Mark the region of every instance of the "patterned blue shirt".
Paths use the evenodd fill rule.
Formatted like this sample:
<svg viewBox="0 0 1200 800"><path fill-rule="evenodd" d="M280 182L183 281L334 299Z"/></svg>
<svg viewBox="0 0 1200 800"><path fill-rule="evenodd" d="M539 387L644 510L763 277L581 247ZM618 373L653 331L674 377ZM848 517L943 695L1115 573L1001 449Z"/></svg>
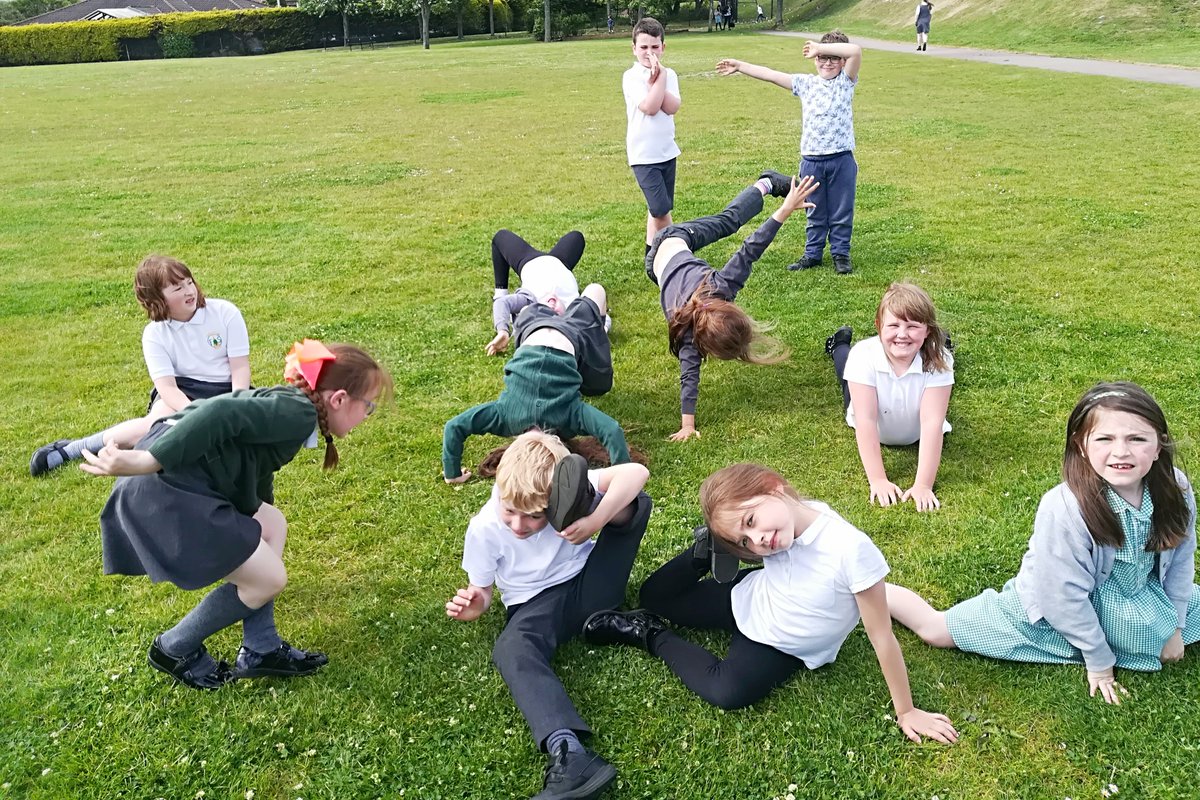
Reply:
<svg viewBox="0 0 1200 800"><path fill-rule="evenodd" d="M842 70L833 80L825 80L815 73L795 74L792 79L792 94L799 97L802 105L802 132L800 148L801 155L826 155L855 149L852 112L852 102L856 85Z"/></svg>

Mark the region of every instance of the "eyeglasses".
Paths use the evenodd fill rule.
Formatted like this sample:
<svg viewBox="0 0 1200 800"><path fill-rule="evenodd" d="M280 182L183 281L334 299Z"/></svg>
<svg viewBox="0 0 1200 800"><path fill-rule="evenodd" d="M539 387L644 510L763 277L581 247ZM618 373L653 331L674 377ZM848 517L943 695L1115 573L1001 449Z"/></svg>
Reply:
<svg viewBox="0 0 1200 800"><path fill-rule="evenodd" d="M370 416L376 411L377 405L376 403L370 400L363 398L355 398L361 401L364 405L366 410L366 416Z"/></svg>
<svg viewBox="0 0 1200 800"><path fill-rule="evenodd" d="M843 57L832 55L818 55L815 59L819 62L833 63L834 62L841 61Z"/></svg>

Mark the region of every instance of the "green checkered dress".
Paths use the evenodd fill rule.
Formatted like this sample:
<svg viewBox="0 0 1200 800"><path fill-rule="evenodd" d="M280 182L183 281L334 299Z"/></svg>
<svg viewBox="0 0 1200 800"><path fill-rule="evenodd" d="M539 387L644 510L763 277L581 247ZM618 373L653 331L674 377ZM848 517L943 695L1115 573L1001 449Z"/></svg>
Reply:
<svg viewBox="0 0 1200 800"><path fill-rule="evenodd" d="M1115 561L1109 578L1089 596L1119 667L1142 671L1161 670L1160 656L1163 646L1176 629L1178 615L1156 576L1156 554L1144 551L1150 534L1153 506L1148 489L1144 489L1141 508L1137 510L1108 488L1106 498L1122 524L1126 542L1115 554ZM958 649L1000 659L1037 663L1083 663L1082 654L1044 619L1030 624L1012 579L998 593L991 589L946 611L945 619L950 633ZM1183 637L1185 645L1200 640L1200 587L1193 586Z"/></svg>

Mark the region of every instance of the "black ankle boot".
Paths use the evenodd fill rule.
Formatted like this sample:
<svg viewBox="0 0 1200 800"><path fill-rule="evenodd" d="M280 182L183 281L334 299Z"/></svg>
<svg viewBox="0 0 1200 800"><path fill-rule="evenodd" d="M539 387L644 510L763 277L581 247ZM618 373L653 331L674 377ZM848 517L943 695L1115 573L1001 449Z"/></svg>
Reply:
<svg viewBox="0 0 1200 800"><path fill-rule="evenodd" d="M638 647L649 652L651 639L657 634L670 629L664 619L644 609L636 609L630 611L604 610L593 613L583 624L583 638L590 643L602 645L617 644Z"/></svg>

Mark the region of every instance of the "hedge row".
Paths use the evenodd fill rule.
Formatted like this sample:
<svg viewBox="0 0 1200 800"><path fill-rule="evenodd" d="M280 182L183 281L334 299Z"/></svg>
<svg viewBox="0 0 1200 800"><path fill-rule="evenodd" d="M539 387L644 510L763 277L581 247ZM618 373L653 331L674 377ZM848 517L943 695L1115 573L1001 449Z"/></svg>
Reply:
<svg viewBox="0 0 1200 800"><path fill-rule="evenodd" d="M274 52L306 47L318 39L316 18L292 8L268 8L251 10L165 14L127 19L0 27L0 66L113 61L128 58L184 55L190 53L187 41L222 41L225 34L240 52ZM201 55L206 48L195 48L194 52Z"/></svg>

